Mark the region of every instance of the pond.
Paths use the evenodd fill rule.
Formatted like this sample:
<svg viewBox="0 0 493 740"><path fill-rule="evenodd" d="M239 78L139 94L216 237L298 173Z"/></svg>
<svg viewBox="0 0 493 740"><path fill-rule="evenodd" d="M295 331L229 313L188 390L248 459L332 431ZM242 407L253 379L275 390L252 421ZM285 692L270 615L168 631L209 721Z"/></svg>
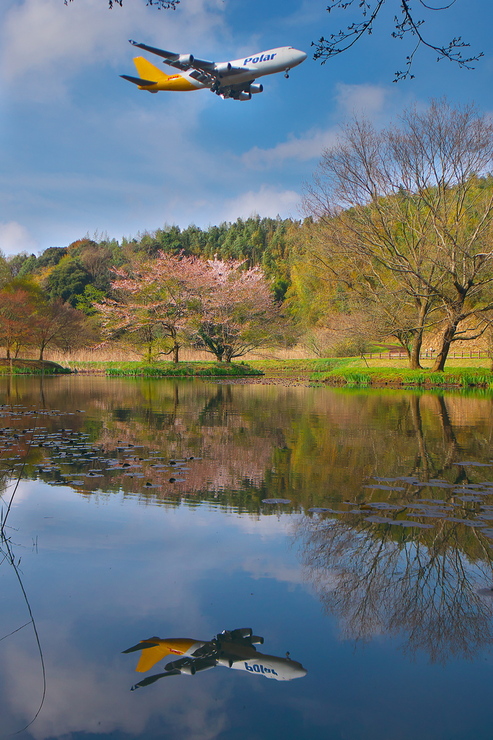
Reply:
<svg viewBox="0 0 493 740"><path fill-rule="evenodd" d="M0 380L0 463L2 539L0 543L0 737L41 740L153 740L158 738L246 740L277 737L344 740L484 740L492 738L491 682L493 677L493 395L358 391L284 383L139 380L65 376L57 378L4 378Z"/></svg>

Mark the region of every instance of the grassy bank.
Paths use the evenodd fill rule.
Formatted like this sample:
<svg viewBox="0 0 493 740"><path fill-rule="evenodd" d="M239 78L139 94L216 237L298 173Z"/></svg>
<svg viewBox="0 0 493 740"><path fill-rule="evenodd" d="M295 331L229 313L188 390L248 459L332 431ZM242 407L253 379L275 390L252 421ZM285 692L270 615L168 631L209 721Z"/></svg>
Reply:
<svg viewBox="0 0 493 740"><path fill-rule="evenodd" d="M135 361L123 362L91 362L68 362L68 366L72 371L82 373L95 373L115 377L234 377L257 376L262 375L262 371L242 362L229 364L216 362L182 362L178 363L168 362L163 362L152 364Z"/></svg>
<svg viewBox="0 0 493 740"><path fill-rule="evenodd" d="M315 373L328 373L346 367L350 367L359 362L359 359L351 358L327 358L325 359L292 359L284 360L276 359L256 360L249 362L249 365L263 374L271 378L282 377L299 378L309 378Z"/></svg>
<svg viewBox="0 0 493 740"><path fill-rule="evenodd" d="M10 374L17 375L51 375L68 373L72 372L68 368L51 361L16 359L10 360L4 359L0 359L0 375L6 375Z"/></svg>
<svg viewBox="0 0 493 740"><path fill-rule="evenodd" d="M152 364L135 361L70 361L64 363L65 367L55 362L31 360L0 360L0 374L57 374L67 372L104 375L112 377L146 377L150 378L193 377L246 378L263 376L272 380L309 381L351 387L437 388L441 387L493 389L493 374L490 370L491 360L483 359L481 365L474 363L467 367L459 361L441 373L432 372L428 369L410 370L402 360L375 360L371 363L360 358L294 359L279 359L268 358L253 360L249 362L222 363L206 361L189 361L176 364L168 360Z"/></svg>
<svg viewBox="0 0 493 740"><path fill-rule="evenodd" d="M493 388L493 374L485 368L471 367L452 367L442 372L432 372L428 370L412 370L400 367L363 368L348 365L325 372L315 372L309 377L314 380L334 385L345 385L351 387L411 387L430 388L434 387L485 388Z"/></svg>

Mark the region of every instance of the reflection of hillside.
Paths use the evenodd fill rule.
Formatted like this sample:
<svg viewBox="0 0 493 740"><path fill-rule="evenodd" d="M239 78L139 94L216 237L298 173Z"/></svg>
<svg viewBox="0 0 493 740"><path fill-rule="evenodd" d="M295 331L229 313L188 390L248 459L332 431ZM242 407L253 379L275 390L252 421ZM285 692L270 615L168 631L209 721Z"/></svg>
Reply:
<svg viewBox="0 0 493 740"><path fill-rule="evenodd" d="M477 471L461 472L453 464L463 456L479 460L490 459L491 420L490 402L485 399L459 399L453 408L455 415L449 414L449 397L395 392L391 395L379 394L334 392L318 398L317 410L308 407L290 419L285 430L286 448L275 452L276 475L268 483L273 486L272 495L288 490L295 499L307 505L322 505L328 501L361 500L369 495L361 486L373 476L419 475L423 480L444 475L452 482L469 481L477 475ZM472 417L467 415L470 401ZM481 474L488 474L486 467Z"/></svg>
<svg viewBox="0 0 493 740"><path fill-rule="evenodd" d="M28 457L29 464L25 470L31 475L40 474L45 480L58 483L74 481L78 490L118 490L154 499L176 495L256 489L261 485L271 460L273 447L279 440L278 429L273 430L262 416L255 413L255 406L238 404L231 387L194 382L125 382L99 378L65 378L66 383L59 384L51 378L43 382L14 379L8 390L11 402L25 409L39 401L42 386L43 403L61 410L51 422L47 432L64 425L87 437L88 449L79 450L81 439L73 440L72 450L64 442L33 447ZM63 409L79 408L85 413L66 419ZM186 465L174 466L174 460L187 461ZM81 480L90 470L90 479ZM167 464L166 470L156 463Z"/></svg>
<svg viewBox="0 0 493 740"><path fill-rule="evenodd" d="M400 496L418 498L423 496L448 497L447 490L424 489L405 482L405 494L377 491L363 487L375 476L417 476L423 480L442 476L451 483L468 484L490 476L490 469L461 468L454 463L461 459L490 460L491 403L488 398L431 395L393 391L389 394L363 391L352 392L297 386L232 385L198 381L164 381L72 376L56 378L17 378L0 380L1 400L60 411L60 417L46 422L47 430L64 425L87 437L94 449L75 459L63 458L48 446L30 452L35 465L58 466L61 480L87 471L91 456L101 477L78 487L80 491L117 490L150 499L189 494L211 497L251 495L253 509L258 511L259 497L288 498L296 505L310 506L339 505L343 501L394 500ZM173 475L170 469L159 472L148 453L163 455L163 460L192 458L185 475ZM118 463L138 464L134 472L116 470ZM86 412L65 418L64 411L76 409ZM116 451L134 444L137 450ZM178 479L170 486L170 477ZM37 474L31 466L29 475Z"/></svg>
<svg viewBox="0 0 493 740"><path fill-rule="evenodd" d="M391 535L391 528L379 525L353 526L346 520L317 520L305 518L300 524L298 535L302 543L302 555L309 579L313 582L326 609L339 617L344 635L352 639L364 639L382 633L397 636L404 641L405 650L412 652L420 650L428 654L432 661L444 661L453 656L472 657L476 651L493 643L493 601L478 594L478 587L492 582L493 574L491 551L482 546L482 559L476 559L473 565L458 545L457 527L443 522L433 529L433 536L425 543L415 536L399 542Z"/></svg>
<svg viewBox="0 0 493 740"><path fill-rule="evenodd" d="M383 631L404 637L407 650L425 649L435 661L451 655L471 655L479 646L492 642L491 619L493 602L478 595L478 588L492 583L493 493L490 444L492 424L491 404L488 398L467 398L399 392L388 394L339 392L326 389L220 384L192 381L125 381L120 379L63 377L46 379L2 379L4 408L0 436L0 456L7 478L17 473L26 459L23 475L71 486L84 496L118 494L154 504L177 505L183 498L208 500L244 511L274 513L276 509L260 503L262 498L286 498L307 510L314 505L333 509L326 518L302 517L299 529L303 560L325 606L339 616L348 636L360 638Z"/></svg>
<svg viewBox="0 0 493 740"><path fill-rule="evenodd" d="M107 421L98 441L107 450L114 449L119 443L136 439L171 458L191 460L185 481L177 483L174 489L191 493L230 490L260 486L268 469L277 437L267 426L261 424L249 408L236 404L231 388L227 386L208 387L200 386L201 394L191 385L175 385L169 395L164 396L155 388L149 388L148 406L129 410L129 415L122 422L114 413L112 419ZM147 476L155 476L155 472L143 463L142 472Z"/></svg>

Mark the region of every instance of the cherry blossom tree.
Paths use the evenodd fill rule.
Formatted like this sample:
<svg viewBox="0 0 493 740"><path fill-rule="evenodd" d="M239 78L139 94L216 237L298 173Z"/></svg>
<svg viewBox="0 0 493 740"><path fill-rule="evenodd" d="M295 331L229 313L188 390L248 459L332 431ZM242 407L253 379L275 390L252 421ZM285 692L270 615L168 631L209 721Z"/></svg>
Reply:
<svg viewBox="0 0 493 740"><path fill-rule="evenodd" d="M103 331L107 339L131 339L136 343L145 343L148 361L157 354L172 354L173 362L178 362L180 346L187 344L211 353L219 360L228 362L273 339L282 324L280 310L262 270L258 266L247 269L242 261L205 260L195 257L160 252L157 258L149 260L134 259L126 268L114 269L115 279L112 283L114 298L104 300L96 305L102 319ZM171 345L169 349L159 347L164 344Z"/></svg>
<svg viewBox="0 0 493 740"><path fill-rule="evenodd" d="M169 349L161 349L157 354L171 354L174 362L179 362L179 350L191 332L190 319L200 310L201 296L207 281L207 267L206 262L195 257L177 256L160 252L154 260L143 260L136 258L125 268L114 268L115 277L111 285L115 297L105 299L96 305L102 319L103 331L107 339L129 338L136 344L145 344L148 362L152 359L157 344L171 345Z"/></svg>
<svg viewBox="0 0 493 740"><path fill-rule="evenodd" d="M271 289L262 270L257 266L245 270L243 262L234 260L226 261L216 259L207 261L207 285L204 286L201 303L201 311L195 334L195 346L215 355L217 360L229 362L233 359L274 340L277 332L282 331L283 321L279 306L274 300Z"/></svg>

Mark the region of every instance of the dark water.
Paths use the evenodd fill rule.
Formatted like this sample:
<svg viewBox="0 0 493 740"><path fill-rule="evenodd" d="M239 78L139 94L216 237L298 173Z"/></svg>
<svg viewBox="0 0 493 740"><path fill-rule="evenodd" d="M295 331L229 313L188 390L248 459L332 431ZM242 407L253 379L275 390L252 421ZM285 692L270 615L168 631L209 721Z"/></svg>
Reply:
<svg viewBox="0 0 493 740"><path fill-rule="evenodd" d="M0 469L3 536L0 546L0 735L39 740L213 739L326 738L334 740L484 740L492 738L493 490L493 396L363 392L280 385L64 378L0 380ZM141 652L121 652L152 636L204 641L220 664L208 670L171 675L131 693L131 686L182 656L174 653L145 673L134 672ZM265 644L245 647L245 639L210 642L219 632L249 627Z"/></svg>

